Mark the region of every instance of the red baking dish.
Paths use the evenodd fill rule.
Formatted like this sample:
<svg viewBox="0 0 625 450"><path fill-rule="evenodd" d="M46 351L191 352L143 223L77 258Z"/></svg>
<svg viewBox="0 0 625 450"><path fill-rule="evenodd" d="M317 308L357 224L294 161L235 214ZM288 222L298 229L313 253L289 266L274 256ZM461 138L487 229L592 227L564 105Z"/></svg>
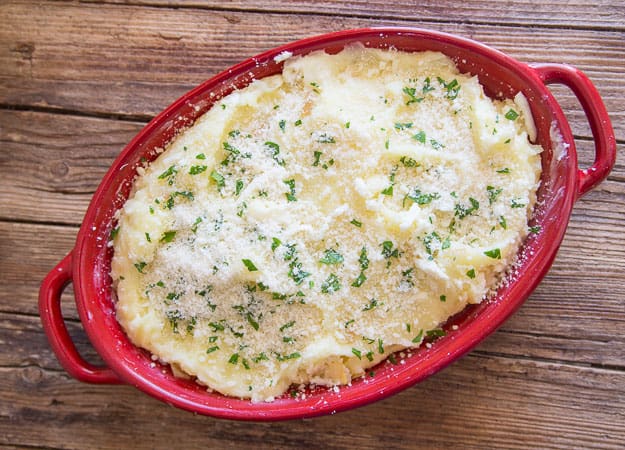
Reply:
<svg viewBox="0 0 625 450"><path fill-rule="evenodd" d="M525 64L477 42L443 33L409 28L375 28L344 31L301 40L269 51L240 63L205 82L176 101L148 124L123 150L101 182L86 213L73 250L48 274L41 286L39 304L43 326L52 347L63 367L78 380L91 383L127 383L165 402L196 413L231 419L266 421L310 417L346 410L388 397L430 376L465 354L496 329L524 302L550 268L564 235L575 201L607 177L615 161L616 146L613 131L604 105L596 89L582 72L570 66L558 64ZM109 272L112 250L107 244L114 222L114 214L128 197L137 166L145 159L152 160L157 156L156 149L164 146L181 130L191 125L220 98L256 79L281 72L282 63L278 57L283 51L298 55L321 49L334 54L346 45L355 42L378 48L393 48L412 52L426 50L440 51L453 59L462 72L477 75L487 94L494 98L511 97L521 90L529 102L538 130L537 140L543 147L541 184L538 195L540 201L531 225L540 225L541 231L527 239L519 263L504 286L491 298L478 305L471 305L444 325L448 334L430 346L423 345L398 365L385 361L374 369L375 376L354 380L351 385L335 389L316 388L293 399L288 393L270 403L255 403L210 392L193 381L174 377L169 367L153 362L149 353L133 345L117 322ZM571 89L582 105L595 140L595 161L589 169L579 170L573 134L560 107L546 86L552 83L564 84ZM61 293L71 281L74 286L76 304L84 329L106 366L98 367L87 362L79 355L65 326L60 307ZM552 142L553 128L561 135L559 146Z"/></svg>

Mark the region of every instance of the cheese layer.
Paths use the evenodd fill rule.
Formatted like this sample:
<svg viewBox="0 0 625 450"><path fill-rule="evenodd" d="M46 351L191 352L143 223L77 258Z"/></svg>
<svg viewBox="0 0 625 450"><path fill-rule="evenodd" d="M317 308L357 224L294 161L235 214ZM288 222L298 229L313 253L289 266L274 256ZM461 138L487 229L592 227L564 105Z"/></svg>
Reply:
<svg viewBox="0 0 625 450"><path fill-rule="evenodd" d="M132 342L152 352L156 357L222 394L268 402L295 384L343 385L398 350L418 346L425 337L442 335L441 324L468 304L481 302L501 281L512 264L526 235L540 175L540 147L528 142L534 125L522 100L493 101L486 96L476 77L460 74L452 61L438 52L411 53L350 47L335 56L319 52L286 60L282 74L262 79L222 99L190 128L180 134L156 160L140 170L129 199L119 214L119 228L115 230L112 275L117 292L116 315Z"/></svg>

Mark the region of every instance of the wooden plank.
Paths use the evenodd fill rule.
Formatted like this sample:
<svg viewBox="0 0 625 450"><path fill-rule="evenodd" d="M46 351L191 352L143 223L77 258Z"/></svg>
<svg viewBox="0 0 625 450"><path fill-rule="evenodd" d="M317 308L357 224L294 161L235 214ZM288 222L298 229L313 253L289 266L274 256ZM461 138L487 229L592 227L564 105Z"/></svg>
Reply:
<svg viewBox="0 0 625 450"><path fill-rule="evenodd" d="M79 225L95 190L113 161L131 139L145 124L139 123L62 115L9 111L0 111L0 141L3 145L0 149L0 202L3 206L0 212L0 218L16 220L55 222Z"/></svg>
<svg viewBox="0 0 625 450"><path fill-rule="evenodd" d="M134 117L151 117L195 85L237 62L262 51L296 39L335 30L377 25L425 26L480 40L526 62L567 62L583 69L598 87L612 116L618 138L625 141L625 108L620 100L625 96L625 84L622 79L625 63L622 57L624 31L530 28L459 23L446 23L393 19L385 20L305 14L244 12L201 9L195 10L107 5L81 5L70 3L4 2L0 10L0 104L28 107L41 107L97 114L125 114ZM564 109L568 111L575 134L588 136L586 121L571 93L563 88L556 88Z"/></svg>
<svg viewBox="0 0 625 450"><path fill-rule="evenodd" d="M254 443L254 448L364 448L474 448L511 449L542 448L620 448L625 439L625 398L622 394L625 373L564 365L471 355L422 383L389 399L355 410L321 418L277 423L244 423L197 416L165 405L128 386L87 385L76 382L64 374L34 366L20 368L0 367L0 390L4 394L0 406L0 444L53 448L81 449L92 444L99 449L134 448L138 449L161 448L175 440L177 446L188 448L236 448Z"/></svg>
<svg viewBox="0 0 625 450"><path fill-rule="evenodd" d="M381 19L424 20L436 22L455 22L543 26L622 29L625 19L625 13L620 2L603 0L591 3L583 1L558 0L547 3L539 3L527 0L510 0L503 9L499 0L470 0L448 6L437 0L425 0L417 2L401 0L390 3L385 1L353 0L348 3L332 0L318 1L292 0L279 2L264 0L251 2L239 1L229 1L219 2L203 0L86 0L95 3L104 3L185 8L196 8L239 11L262 11L269 12L319 14L358 17L375 17Z"/></svg>

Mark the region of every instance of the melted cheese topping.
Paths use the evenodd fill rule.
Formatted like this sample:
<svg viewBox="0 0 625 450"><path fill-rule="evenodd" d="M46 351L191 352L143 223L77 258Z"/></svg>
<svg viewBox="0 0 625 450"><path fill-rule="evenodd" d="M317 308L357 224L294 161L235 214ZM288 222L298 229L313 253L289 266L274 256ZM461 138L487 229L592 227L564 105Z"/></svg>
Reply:
<svg viewBox="0 0 625 450"><path fill-rule="evenodd" d="M183 133L150 166L140 169L132 193L120 213L112 269L118 296L117 318L133 342L218 392L255 401L271 400L295 383L345 384L397 350L418 346L425 337L441 335L440 324L470 303L478 303L495 288L513 262L526 234L540 173L540 147L529 144L527 130L534 130L530 117L511 100L495 102L486 97L476 77L460 74L450 59L439 53L407 53L351 47L334 56L319 52L286 60L282 75L265 78L227 96Z"/></svg>

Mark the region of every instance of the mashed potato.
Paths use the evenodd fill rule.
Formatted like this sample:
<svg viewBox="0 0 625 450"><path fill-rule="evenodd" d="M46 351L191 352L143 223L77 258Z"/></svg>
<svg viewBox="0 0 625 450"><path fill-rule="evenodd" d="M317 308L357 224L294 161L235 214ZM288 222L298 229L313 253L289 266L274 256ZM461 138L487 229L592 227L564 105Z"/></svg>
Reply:
<svg viewBox="0 0 625 450"><path fill-rule="evenodd" d="M222 394L266 402L285 392L293 383L344 384L398 350L418 346L424 338L442 335L441 323L471 303L479 303L496 287L512 263L526 235L540 173L540 148L527 140L534 124L513 100L493 101L485 96L477 78L460 74L452 61L438 52L407 53L351 47L334 56L321 52L287 59L282 74L258 80L221 100L139 174L115 230L112 274L117 292L117 318L133 342Z"/></svg>

